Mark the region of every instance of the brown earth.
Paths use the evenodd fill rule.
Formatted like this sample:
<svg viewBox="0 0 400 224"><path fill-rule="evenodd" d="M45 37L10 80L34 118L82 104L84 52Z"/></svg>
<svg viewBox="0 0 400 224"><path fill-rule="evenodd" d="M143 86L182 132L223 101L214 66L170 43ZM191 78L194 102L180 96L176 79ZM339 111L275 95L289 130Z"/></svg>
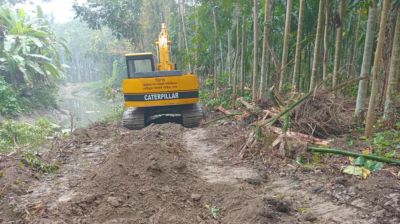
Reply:
<svg viewBox="0 0 400 224"><path fill-rule="evenodd" d="M309 167L299 166L289 160L279 160L272 158L263 162L257 158L239 159L238 150L244 142L245 130L235 123L224 121L220 121L207 127L187 129L177 124L152 125L140 131L129 131L117 125L96 124L86 129L78 129L69 138L56 140L40 156L45 161L58 163L61 169L55 174L40 175L23 164L18 156L0 156L0 223L209 223L248 224L269 223L400 223L400 195L399 180L392 174L398 172L396 168L390 167L374 174L366 180L340 174L341 157L327 157L325 165Z"/></svg>

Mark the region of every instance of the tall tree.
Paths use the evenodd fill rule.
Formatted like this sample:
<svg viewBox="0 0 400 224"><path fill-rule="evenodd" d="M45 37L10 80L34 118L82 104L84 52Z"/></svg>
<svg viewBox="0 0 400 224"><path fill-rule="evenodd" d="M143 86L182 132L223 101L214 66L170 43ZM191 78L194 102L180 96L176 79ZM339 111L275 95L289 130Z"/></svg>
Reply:
<svg viewBox="0 0 400 224"><path fill-rule="evenodd" d="M292 81L292 87L296 87L297 79L299 76L300 69L301 49L301 43L303 26L304 14L304 8L305 0L300 0L299 14L298 21L296 44L295 58L294 65Z"/></svg>
<svg viewBox="0 0 400 224"><path fill-rule="evenodd" d="M267 96L268 82L268 66L270 58L269 43L271 26L272 14L272 10L273 0L265 0L264 20L263 41L262 55L261 68L260 90L259 96L262 101L265 101Z"/></svg>
<svg viewBox="0 0 400 224"><path fill-rule="evenodd" d="M236 23L236 50L234 63L234 67L232 75L232 90L233 88L232 97L232 101L233 105L235 105L237 94L237 78L239 74L239 67L240 39L240 16L241 18L240 11L240 7L239 0L236 5L235 21Z"/></svg>
<svg viewBox="0 0 400 224"><path fill-rule="evenodd" d="M254 0L253 3L253 43L253 68L252 87L252 99L254 103L258 100L257 91L258 69L258 0Z"/></svg>
<svg viewBox="0 0 400 224"><path fill-rule="evenodd" d="M400 76L400 10L397 10L397 16L393 44L390 69L388 80L388 83L386 91L385 103L384 110L384 119L387 121L393 121L396 110L395 105L394 107L394 102L396 98L396 94L399 94L399 92L396 93L396 88L398 84Z"/></svg>
<svg viewBox="0 0 400 224"><path fill-rule="evenodd" d="M354 38L352 41L354 42L353 47L350 47L350 57L349 55L350 60L348 68L348 75L353 78L355 76L356 64L358 53L358 45L360 28L361 17L361 13L358 9L357 14L356 25L354 33Z"/></svg>
<svg viewBox="0 0 400 224"><path fill-rule="evenodd" d="M375 111L377 104L378 99L376 98L380 95L379 92L379 77L381 66L382 55L385 37L386 30L387 26L388 14L390 8L391 0L383 0L383 6L381 14L381 18L380 22L379 31L376 50L375 49L375 54L373 67L372 74L372 83L371 92L367 114L365 132L365 136L370 137L373 131L373 126L375 122Z"/></svg>
<svg viewBox="0 0 400 224"><path fill-rule="evenodd" d="M119 38L124 37L128 39L138 47L143 49L143 36L142 27L140 24L142 6L143 2L138 0L105 1L103 0L88 0L81 4L75 2L73 7L78 18L79 18L86 22L91 29L99 29L105 26L109 27L115 36Z"/></svg>
<svg viewBox="0 0 400 224"><path fill-rule="evenodd" d="M180 19L182 28L182 34L184 42L186 54L186 57L190 58L189 56L189 52L188 41L186 29L185 11L185 0L179 0L179 12L181 20ZM191 71L191 64L189 59L187 62L187 63L189 71Z"/></svg>
<svg viewBox="0 0 400 224"><path fill-rule="evenodd" d="M339 7L339 15L337 15L336 22L336 38L335 47L334 64L333 75L332 86L336 88L338 77L338 75L340 67L340 55L342 44L342 40L344 21L345 1L346 0L340 0Z"/></svg>
<svg viewBox="0 0 400 224"><path fill-rule="evenodd" d="M317 80L318 66L320 62L320 56L319 58L322 35L324 19L324 15L326 0L321 0L319 4L319 8L317 26L316 36L314 45L314 49L313 60L311 77L310 84L310 91L311 91L315 88Z"/></svg>
<svg viewBox="0 0 400 224"><path fill-rule="evenodd" d="M241 47L240 66L240 90L243 97L244 93L244 88L246 79L245 74L246 74L245 71L246 67L245 64L245 60L247 45L247 41L246 34L247 34L245 14L242 17L242 36L241 38L242 42Z"/></svg>
<svg viewBox="0 0 400 224"><path fill-rule="evenodd" d="M286 15L285 27L284 40L282 55L281 65L279 79L280 79L279 84L279 91L283 90L282 89L282 86L284 81L286 72L288 55L289 44L290 30L291 19L292 5L292 0L287 0Z"/></svg>
<svg viewBox="0 0 400 224"><path fill-rule="evenodd" d="M329 26L330 8L330 1L326 1L328 2L325 5L325 19L324 32L323 43L324 47L323 52L323 80L326 80L328 74L329 54L329 45L328 41L329 33Z"/></svg>
<svg viewBox="0 0 400 224"><path fill-rule="evenodd" d="M218 59L218 52L217 39L218 35L217 31L217 27L216 12L218 8L219 7L215 6L213 8L213 16L214 34L214 55L213 74L213 95L216 96L218 95L218 81L217 77L218 63L217 65Z"/></svg>
<svg viewBox="0 0 400 224"><path fill-rule="evenodd" d="M366 77L370 75L371 67L371 63L373 52L375 32L377 16L378 11L377 8L377 0L373 0L370 5L369 10L367 25L363 55L363 59L361 69L360 77ZM360 121L364 116L365 107L365 103L367 96L368 80L363 79L359 83L358 92L357 96L355 113L355 117Z"/></svg>

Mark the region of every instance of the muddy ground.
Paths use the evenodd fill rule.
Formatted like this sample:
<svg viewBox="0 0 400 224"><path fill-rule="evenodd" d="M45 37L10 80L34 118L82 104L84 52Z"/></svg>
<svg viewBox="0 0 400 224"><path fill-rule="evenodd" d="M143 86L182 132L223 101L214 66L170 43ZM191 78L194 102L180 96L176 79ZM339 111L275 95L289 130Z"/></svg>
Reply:
<svg viewBox="0 0 400 224"><path fill-rule="evenodd" d="M56 174L40 174L26 166L17 155L0 156L0 223L184 223L225 223L229 224L302 223L400 223L400 194L399 181L396 176L398 169L394 167L388 167L374 174L366 180L344 175L340 173L343 157L327 157L322 164L311 166L300 166L291 160L271 158L268 162L250 156L245 159L239 159L239 148L245 141L247 130L232 122L220 121L205 127L187 129L177 124L152 125L140 131L129 131L118 125L95 124L85 129L78 129L68 138L55 140L41 156L44 161L59 164L60 168Z"/></svg>

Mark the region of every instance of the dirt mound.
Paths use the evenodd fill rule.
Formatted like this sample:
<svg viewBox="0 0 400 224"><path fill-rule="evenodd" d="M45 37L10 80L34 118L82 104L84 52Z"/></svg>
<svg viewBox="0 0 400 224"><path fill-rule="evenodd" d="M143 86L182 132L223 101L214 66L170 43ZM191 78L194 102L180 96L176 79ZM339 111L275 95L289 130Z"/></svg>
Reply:
<svg viewBox="0 0 400 224"><path fill-rule="evenodd" d="M144 129L136 131L127 130L118 125L97 124L85 129L78 129L69 138L56 140L42 156L46 161L59 163L60 169L56 174L37 176L30 170L19 164L19 159L0 157L0 166L5 175L0 178L0 190L6 185L10 186L14 184L18 188L7 188L0 200L0 221L6 223L195 223L212 223L247 224L282 223L376 223L377 218L399 220L394 218L400 197L397 191L392 189L395 184L387 181L388 177L382 177L388 184L375 186L376 181L370 177L367 182L355 179L342 186L343 181L331 182L338 174L318 169L307 171L291 165L286 165L281 168L271 169L266 166L255 168L253 161L239 160L237 151L245 131L230 123L217 123L206 128L188 129L176 124L151 125ZM379 189L378 201L368 196ZM370 186L366 190L363 184Z"/></svg>
<svg viewBox="0 0 400 224"><path fill-rule="evenodd" d="M136 136L132 133L128 133L115 139L110 145L114 148L109 154L102 164L85 177L81 186L77 189L80 195L85 195L85 197L76 197L69 202L59 207L62 216L70 217L86 215L83 219L78 221L93 222L120 223L155 223L195 223L202 207L191 198L192 194L198 193L193 186L200 185L188 168L185 157L187 156L183 148L179 143L174 141L177 136L170 132L171 128L179 131L182 127L175 125L165 125L157 128L150 127L141 132L140 136Z"/></svg>
<svg viewBox="0 0 400 224"><path fill-rule="evenodd" d="M3 213L10 210L9 204L13 202L14 198L18 197L27 193L26 188L32 183L34 179L39 178L37 174L30 169L21 164L19 159L14 157L6 156L2 155L4 156L0 156L0 223L7 221L2 218L8 215Z"/></svg>

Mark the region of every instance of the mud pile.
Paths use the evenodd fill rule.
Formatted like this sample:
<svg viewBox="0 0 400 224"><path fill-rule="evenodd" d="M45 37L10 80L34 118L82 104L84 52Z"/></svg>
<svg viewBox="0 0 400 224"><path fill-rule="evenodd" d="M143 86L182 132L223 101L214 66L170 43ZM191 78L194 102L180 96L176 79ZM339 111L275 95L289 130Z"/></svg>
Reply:
<svg viewBox="0 0 400 224"><path fill-rule="evenodd" d="M207 215L200 213L202 205L198 203L200 199L198 191L202 186L192 173L187 164L187 154L181 144L177 140L183 129L180 125L168 124L160 126L151 126L139 132L127 132L117 137L107 145L111 149L106 158L94 169L84 177L80 185L76 187L74 194L82 197L75 197L65 203L61 203L58 207L59 218L66 220L72 217L80 217L76 222L137 223L196 223Z"/></svg>
<svg viewBox="0 0 400 224"><path fill-rule="evenodd" d="M78 129L70 137L54 141L41 157L47 162L57 162L61 168L56 174L38 175L26 167L17 165L19 160L5 159L0 160L0 167L4 172L4 176L0 178L0 192L7 185L5 193L0 199L0 223L157 223L164 224L199 223L259 224L270 223L374 223L378 220L396 220L390 223L398 223L397 202L400 195L390 187L396 186L385 177L379 183L386 181L384 186L375 186L373 176L367 182L356 179L347 178L347 184L332 181L340 174L329 172L323 169L306 171L300 168L289 166L276 170L255 168L254 161L245 161L238 159L237 149L245 132L233 124L217 123L206 128L186 129L176 124L153 125L138 131L129 131L118 125L97 124L86 129ZM378 202L369 197L373 189L379 189L379 194L384 200ZM366 190L363 184L371 187ZM387 200L383 195L393 198Z"/></svg>

